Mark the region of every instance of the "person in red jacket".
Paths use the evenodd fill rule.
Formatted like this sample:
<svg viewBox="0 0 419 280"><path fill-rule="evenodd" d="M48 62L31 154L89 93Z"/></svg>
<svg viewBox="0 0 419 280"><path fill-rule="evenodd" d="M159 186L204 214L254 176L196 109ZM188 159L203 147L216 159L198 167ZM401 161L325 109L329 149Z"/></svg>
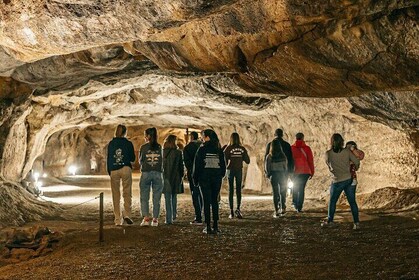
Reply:
<svg viewBox="0 0 419 280"><path fill-rule="evenodd" d="M301 212L303 207L305 187L308 180L311 179L314 174L314 169L313 154L310 147L305 144L304 139L304 134L300 132L296 134L296 139L295 143L291 146L293 159L294 159L293 195L293 204L297 212Z"/></svg>

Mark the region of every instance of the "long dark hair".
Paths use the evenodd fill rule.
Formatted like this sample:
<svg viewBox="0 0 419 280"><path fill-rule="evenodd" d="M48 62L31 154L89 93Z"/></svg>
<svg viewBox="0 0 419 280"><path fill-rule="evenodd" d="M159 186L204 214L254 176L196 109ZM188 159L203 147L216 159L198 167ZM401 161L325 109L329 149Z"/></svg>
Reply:
<svg viewBox="0 0 419 280"><path fill-rule="evenodd" d="M210 140L208 144L209 145L214 146L216 148L221 149L221 146L219 141L218 136L215 131L214 131L211 129L206 129L202 131L203 137L209 136Z"/></svg>
<svg viewBox="0 0 419 280"><path fill-rule="evenodd" d="M231 134L230 139L229 145L232 145L237 146L241 145L241 143L240 138L238 133L235 132Z"/></svg>
<svg viewBox="0 0 419 280"><path fill-rule="evenodd" d="M344 146L344 140L342 136L340 134L336 133L334 134L333 134L331 138L331 142L332 150L336 153L338 153L342 151Z"/></svg>
<svg viewBox="0 0 419 280"><path fill-rule="evenodd" d="M154 127L150 127L152 128L147 128L144 133L147 138L148 138L151 148L155 148L156 149L160 147L160 146L157 141L157 129Z"/></svg>
<svg viewBox="0 0 419 280"><path fill-rule="evenodd" d="M119 138L124 137L126 137L127 131L127 129L125 125L119 124L116 129L115 132L115 137Z"/></svg>
<svg viewBox="0 0 419 280"><path fill-rule="evenodd" d="M177 136L176 136L172 134L171 134L167 136L164 142L163 147L163 148L167 149L165 148L170 148L177 149L176 140L177 140Z"/></svg>

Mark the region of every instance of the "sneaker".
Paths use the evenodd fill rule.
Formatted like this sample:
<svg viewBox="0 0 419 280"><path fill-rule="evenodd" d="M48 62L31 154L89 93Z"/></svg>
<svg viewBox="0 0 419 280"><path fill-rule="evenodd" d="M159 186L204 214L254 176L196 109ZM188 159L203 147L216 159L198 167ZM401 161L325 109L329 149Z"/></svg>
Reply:
<svg viewBox="0 0 419 280"><path fill-rule="evenodd" d="M213 230L210 228L205 227L202 232L205 234L214 234Z"/></svg>
<svg viewBox="0 0 419 280"><path fill-rule="evenodd" d="M327 220L323 220L321 223L321 227L326 227L324 228L330 227L334 227L335 225L336 224L332 221L330 221L326 219Z"/></svg>
<svg viewBox="0 0 419 280"><path fill-rule="evenodd" d="M190 225L203 225L202 221L192 220L194 221L190 222Z"/></svg>
<svg viewBox="0 0 419 280"><path fill-rule="evenodd" d="M359 221L358 223L354 223L353 228L353 230L359 230L360 228L360 226Z"/></svg>
<svg viewBox="0 0 419 280"><path fill-rule="evenodd" d="M122 218L120 220L115 222L115 225L118 226L122 226L124 221Z"/></svg>
<svg viewBox="0 0 419 280"><path fill-rule="evenodd" d="M150 218L146 217L145 216L140 225L141 226L150 226L151 222L150 223Z"/></svg>
<svg viewBox="0 0 419 280"><path fill-rule="evenodd" d="M157 218L153 218L151 225L151 226L156 227L157 227L159 223L158 224L158 219Z"/></svg>
<svg viewBox="0 0 419 280"><path fill-rule="evenodd" d="M286 214L286 210L287 209L283 208L279 210L279 214L282 216Z"/></svg>
<svg viewBox="0 0 419 280"><path fill-rule="evenodd" d="M236 209L235 211L235 215L236 215L238 219L243 219L243 217L241 213L240 209Z"/></svg>
<svg viewBox="0 0 419 280"><path fill-rule="evenodd" d="M134 223L132 219L128 217L125 217L124 220L125 223L129 225L132 225Z"/></svg>
<svg viewBox="0 0 419 280"><path fill-rule="evenodd" d="M280 215L279 211L274 211L273 216L273 218L277 218L281 216Z"/></svg>
<svg viewBox="0 0 419 280"><path fill-rule="evenodd" d="M233 219L234 218L234 214L230 214L228 218L231 219Z"/></svg>
<svg viewBox="0 0 419 280"><path fill-rule="evenodd" d="M214 234L218 234L222 232L221 231L218 227L214 228L212 230Z"/></svg>

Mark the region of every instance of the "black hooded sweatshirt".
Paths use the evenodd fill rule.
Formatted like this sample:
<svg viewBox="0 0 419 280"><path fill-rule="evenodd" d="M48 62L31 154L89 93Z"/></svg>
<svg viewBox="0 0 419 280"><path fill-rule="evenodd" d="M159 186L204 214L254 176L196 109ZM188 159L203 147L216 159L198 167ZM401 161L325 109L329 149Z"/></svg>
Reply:
<svg viewBox="0 0 419 280"><path fill-rule="evenodd" d="M201 182L209 179L207 178L217 177L221 179L225 176L226 166L224 154L222 150L209 142L206 142L197 150L194 162L193 171L193 176L194 182L197 186Z"/></svg>
<svg viewBox="0 0 419 280"><path fill-rule="evenodd" d="M117 170L123 168L124 166L128 166L132 169L131 162L135 162L135 154L133 144L128 140L124 137L115 137L110 141L108 145L107 164L107 169L109 176L112 171Z"/></svg>

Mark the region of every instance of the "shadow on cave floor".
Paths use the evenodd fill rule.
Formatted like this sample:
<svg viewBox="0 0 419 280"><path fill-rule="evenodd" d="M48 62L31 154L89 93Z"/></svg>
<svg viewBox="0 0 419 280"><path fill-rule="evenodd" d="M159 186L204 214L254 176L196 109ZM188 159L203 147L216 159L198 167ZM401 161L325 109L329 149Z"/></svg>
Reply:
<svg viewBox="0 0 419 280"><path fill-rule="evenodd" d="M361 211L362 230L353 232L350 213L345 209L338 209L337 218L339 225L335 228L324 229L320 227L320 219L326 216L324 202L308 200L304 213L289 212L283 217L273 220L271 196L245 195L243 201L244 220L228 219L227 197L223 195L221 205L221 235L207 236L201 233L202 227L188 225L193 216L189 194L179 195L179 217L176 223L170 226L164 225L164 198L162 202L161 226L154 228L139 227L138 178L134 178L133 187L134 226L113 227L113 218L108 181L105 177L85 178L65 178L65 184L44 189L50 200L62 203L63 211L61 216L53 219L30 223L27 227L37 225L64 232L64 238L50 255L14 264L0 263L0 279L205 279L380 279L419 279L419 265L417 254L419 247L419 225L417 214L400 216ZM101 191L105 192L105 241L102 245L98 241L98 199L71 209L68 208L96 196Z"/></svg>

